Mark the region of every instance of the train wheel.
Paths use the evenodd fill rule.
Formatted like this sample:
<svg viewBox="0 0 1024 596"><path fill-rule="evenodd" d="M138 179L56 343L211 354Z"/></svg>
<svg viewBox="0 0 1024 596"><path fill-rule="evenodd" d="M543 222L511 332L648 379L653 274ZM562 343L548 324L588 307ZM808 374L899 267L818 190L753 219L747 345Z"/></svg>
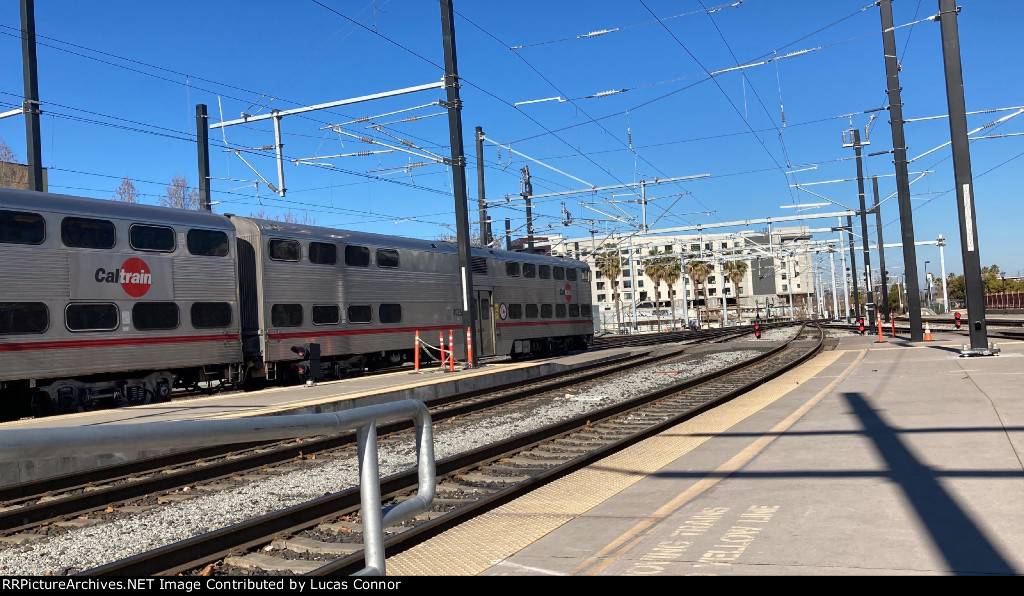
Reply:
<svg viewBox="0 0 1024 596"><path fill-rule="evenodd" d="M37 391L32 394L30 401L30 412L32 416L39 418L53 415L56 411L56 405L51 397L45 392Z"/></svg>

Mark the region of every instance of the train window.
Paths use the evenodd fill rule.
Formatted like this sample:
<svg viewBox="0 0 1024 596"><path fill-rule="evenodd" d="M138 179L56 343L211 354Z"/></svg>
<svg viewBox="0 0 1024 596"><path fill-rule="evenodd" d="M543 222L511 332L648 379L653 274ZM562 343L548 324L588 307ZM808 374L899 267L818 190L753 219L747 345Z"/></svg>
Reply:
<svg viewBox="0 0 1024 596"><path fill-rule="evenodd" d="M591 271L588 269L580 269L580 280L587 282L591 281Z"/></svg>
<svg viewBox="0 0 1024 596"><path fill-rule="evenodd" d="M534 304L527 304L525 310L526 318L537 318L539 312L538 305Z"/></svg>
<svg viewBox="0 0 1024 596"><path fill-rule="evenodd" d="M566 318L566 304L555 304L555 316L558 318Z"/></svg>
<svg viewBox="0 0 1024 596"><path fill-rule="evenodd" d="M273 327L297 327L302 325L303 319L303 307L299 304L274 304L271 309L271 320Z"/></svg>
<svg viewBox="0 0 1024 596"><path fill-rule="evenodd" d="M400 304L381 304L378 309L379 317L379 321L382 323L396 323L402 321L402 309Z"/></svg>
<svg viewBox="0 0 1024 596"><path fill-rule="evenodd" d="M548 265L539 265L539 279L551 279L551 267Z"/></svg>
<svg viewBox="0 0 1024 596"><path fill-rule="evenodd" d="M337 246L331 243L309 242L309 259L311 263L318 264L334 265L337 261Z"/></svg>
<svg viewBox="0 0 1024 596"><path fill-rule="evenodd" d="M274 239L269 240L269 256L271 260L296 262L300 260L301 256L301 249L300 244L297 240Z"/></svg>
<svg viewBox="0 0 1024 596"><path fill-rule="evenodd" d="M588 318L592 318L592 305L588 303L589 304L581 304L581 312L583 317Z"/></svg>
<svg viewBox="0 0 1024 596"><path fill-rule="evenodd" d="M553 314L553 306L550 304L542 304L540 313L542 318L552 318Z"/></svg>
<svg viewBox="0 0 1024 596"><path fill-rule="evenodd" d="M490 316L490 305L488 299L480 299L480 311L482 320L489 320Z"/></svg>
<svg viewBox="0 0 1024 596"><path fill-rule="evenodd" d="M348 314L348 322L353 323L369 323L372 319L372 308L368 305L350 305L347 310Z"/></svg>
<svg viewBox="0 0 1024 596"><path fill-rule="evenodd" d="M398 268L400 263L398 250L394 249L377 249L376 254L377 267L390 268Z"/></svg>
<svg viewBox="0 0 1024 596"><path fill-rule="evenodd" d="M32 302L12 303L0 302L0 335L15 334L31 334L44 333L48 327L48 311L46 305L42 303Z"/></svg>
<svg viewBox="0 0 1024 596"><path fill-rule="evenodd" d="M115 244L115 228L112 222L105 220L71 217L67 217L62 220L61 228L62 242L69 247L105 249L113 248Z"/></svg>
<svg viewBox="0 0 1024 596"><path fill-rule="evenodd" d="M579 304L568 304L569 317L580 317L580 308Z"/></svg>
<svg viewBox="0 0 1024 596"><path fill-rule="evenodd" d="M357 246L349 245L345 247L345 262L347 266L369 267L370 255L369 248L364 246Z"/></svg>
<svg viewBox="0 0 1024 596"><path fill-rule="evenodd" d="M118 326L118 310L115 304L110 303L88 304L73 303L68 305L65 310L65 320L67 328L71 331L109 331L116 330Z"/></svg>
<svg viewBox="0 0 1024 596"><path fill-rule="evenodd" d="M515 262L506 262L506 275L510 277L518 277L520 274L520 264Z"/></svg>
<svg viewBox="0 0 1024 596"><path fill-rule="evenodd" d="M228 237L225 232L209 230L195 229L190 229L187 234L187 246L190 254L204 256L227 256L229 252L228 243Z"/></svg>
<svg viewBox="0 0 1024 596"><path fill-rule="evenodd" d="M557 266L553 268L553 278L556 280L565 280L565 268Z"/></svg>
<svg viewBox="0 0 1024 596"><path fill-rule="evenodd" d="M566 268L565 272L566 276L566 280L571 281L577 281L577 269L573 268Z"/></svg>
<svg viewBox="0 0 1024 596"><path fill-rule="evenodd" d="M133 249L142 251L173 252L175 249L175 237L174 230L168 227L137 224L130 225L129 236L130 245Z"/></svg>
<svg viewBox="0 0 1024 596"><path fill-rule="evenodd" d="M197 329L202 328L221 328L230 326L232 317L232 309L230 303L224 302L197 302L192 304L190 311L192 327Z"/></svg>
<svg viewBox="0 0 1024 596"><path fill-rule="evenodd" d="M522 304L508 304L508 319L522 319Z"/></svg>
<svg viewBox="0 0 1024 596"><path fill-rule="evenodd" d="M338 305L313 305L312 310L312 321L314 325L335 325L339 323L340 319L340 309Z"/></svg>
<svg viewBox="0 0 1024 596"><path fill-rule="evenodd" d="M536 265L533 263L524 263L522 267L522 271L523 277L528 278L536 278Z"/></svg>
<svg viewBox="0 0 1024 596"><path fill-rule="evenodd" d="M45 238L45 222L42 216L35 213L4 210L0 210L0 243L29 244L41 244Z"/></svg>
<svg viewBox="0 0 1024 596"><path fill-rule="evenodd" d="M179 308L174 302L139 302L132 307L132 321L137 330L160 330L177 328L179 324Z"/></svg>

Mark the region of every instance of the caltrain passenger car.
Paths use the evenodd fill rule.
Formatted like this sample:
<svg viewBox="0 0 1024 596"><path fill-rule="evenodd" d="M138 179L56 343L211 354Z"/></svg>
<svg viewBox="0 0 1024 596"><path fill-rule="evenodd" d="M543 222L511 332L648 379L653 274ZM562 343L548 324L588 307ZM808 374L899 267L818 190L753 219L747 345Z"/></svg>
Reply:
<svg viewBox="0 0 1024 596"><path fill-rule="evenodd" d="M127 405L167 398L175 385L198 383L209 369L237 377L242 360L237 309L235 230L229 219L207 212L180 210L23 191L0 189L0 392L38 415L77 410L104 401ZM11 414L12 400L4 399L4 414Z"/></svg>
<svg viewBox="0 0 1024 596"><path fill-rule="evenodd" d="M464 360L466 351L462 327L463 291L457 247L447 242L421 240L228 215L237 229L243 351L263 361L249 370L249 376L271 379L290 375L303 350L315 345L321 374L338 378L363 371L401 365L415 359L415 333L431 346L457 329L456 356ZM593 338L588 267L581 261L474 247L470 259L474 288L473 315L478 335L474 353L482 356L546 354L586 348Z"/></svg>
<svg viewBox="0 0 1024 596"><path fill-rule="evenodd" d="M475 322L475 356L547 354L587 348L593 335L588 265L571 259L481 248L471 250L474 297L465 299L458 250L453 244L227 215L0 188L0 415L6 418L83 410L103 404L128 405L168 399L173 389L343 377L412 361L418 348L426 361L430 353L413 341L417 332L427 345L454 331L458 359L466 359L462 312L469 305Z"/></svg>

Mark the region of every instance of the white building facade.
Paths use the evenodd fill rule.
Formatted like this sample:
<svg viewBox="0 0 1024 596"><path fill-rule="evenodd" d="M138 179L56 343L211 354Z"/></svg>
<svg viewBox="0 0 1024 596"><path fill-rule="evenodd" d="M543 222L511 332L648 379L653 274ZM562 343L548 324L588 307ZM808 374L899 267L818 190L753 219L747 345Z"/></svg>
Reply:
<svg viewBox="0 0 1024 596"><path fill-rule="evenodd" d="M821 302L813 268L814 250L807 228L777 228L770 231L733 233L675 235L633 234L601 240L594 238L548 238L551 254L569 256L588 262L593 272L591 279L596 330L625 333L699 325L703 328L751 324L755 320L787 320L829 317ZM664 259L678 257L680 274L670 289L664 279L656 282L644 272L653 258ZM602 253L614 253L618 255L620 272L615 280L609 279L599 267ZM699 286L686 274L687 262L700 261L710 266L710 273ZM734 284L727 274L729 260L747 263L741 280Z"/></svg>

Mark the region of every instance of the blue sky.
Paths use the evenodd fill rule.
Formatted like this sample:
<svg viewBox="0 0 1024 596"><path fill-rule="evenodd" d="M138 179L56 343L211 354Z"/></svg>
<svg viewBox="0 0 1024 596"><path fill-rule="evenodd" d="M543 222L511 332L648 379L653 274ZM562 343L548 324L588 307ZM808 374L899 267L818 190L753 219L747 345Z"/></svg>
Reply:
<svg viewBox="0 0 1024 596"><path fill-rule="evenodd" d="M525 207L519 200L521 167L529 165L535 195L615 185L618 190L538 199L533 204L536 232L578 237L630 230L607 214L640 218L640 207L627 185L659 178L702 176L693 180L647 186L647 222L653 229L797 215L796 205L827 202L857 207L856 165L842 135L853 128L868 132L864 174L878 177L881 197L895 194L889 125L886 99L879 9L867 0L617 1L495 3L454 0L471 221L476 230L477 169L473 128L483 127L486 191L497 235L508 217L517 236L525 234ZM55 0L35 2L43 158L52 191L108 199L126 175L154 205L175 174L197 185L194 106L206 103L212 122L352 98L438 82L444 73L439 4L424 0L142 3L113 0L99 4ZM253 149L275 143L270 120L210 131L215 212L305 215L319 225L422 238L453 234L455 222L450 170L435 158L449 156L447 118L437 104L445 95L438 89L283 118L286 197L275 195L231 149ZM917 241L946 237L946 272L962 273L951 151L949 130L939 24L926 19L938 12L938 0L896 0L893 7L904 107ZM1024 3L1007 0L964 0L958 19L967 111L1001 110L967 116L971 131L1014 113L1024 102L1024 80L1020 75ZM1024 275L1024 252L1020 247L1024 141L1024 113L977 134L1003 136L971 142L981 263ZM0 74L0 112L16 108L22 96L19 2L6 2L0 10L0 49L8 66ZM0 119L0 137L25 161L24 119ZM259 174L276 185L278 171L269 151L242 153ZM882 205L885 243L900 241L896 198ZM939 249L923 245L917 250L919 272L939 273ZM902 251L886 249L888 270L901 273ZM836 225L836 220L807 219L809 228ZM832 203L798 213L841 211ZM563 226L563 202L575 225Z"/></svg>

